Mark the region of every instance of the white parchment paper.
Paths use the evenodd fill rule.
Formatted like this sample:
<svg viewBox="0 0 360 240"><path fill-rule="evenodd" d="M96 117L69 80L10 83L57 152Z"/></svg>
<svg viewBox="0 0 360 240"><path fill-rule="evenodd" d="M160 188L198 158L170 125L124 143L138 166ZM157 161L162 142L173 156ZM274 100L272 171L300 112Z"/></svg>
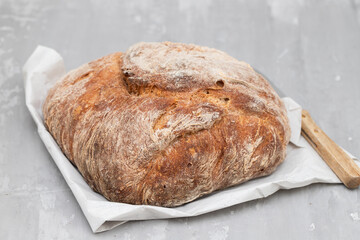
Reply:
<svg viewBox="0 0 360 240"><path fill-rule="evenodd" d="M41 107L50 87L65 74L63 58L54 50L39 45L25 64L24 69L26 104L38 128L38 132L40 136L76 198L93 231L98 232L109 230L127 221L153 219L185 217L197 216L206 213L255 199L267 197L280 189L287 189L296 188L319 182L330 183L340 183L338 178L303 138L300 134L301 128L301 107L289 97L283 99L287 109L292 131L291 142L288 146L286 159L277 169L274 173L269 176L256 179L212 194L182 206L173 208L126 204L110 202L100 195L92 191L80 174L66 158L51 135L46 129L43 124Z"/></svg>

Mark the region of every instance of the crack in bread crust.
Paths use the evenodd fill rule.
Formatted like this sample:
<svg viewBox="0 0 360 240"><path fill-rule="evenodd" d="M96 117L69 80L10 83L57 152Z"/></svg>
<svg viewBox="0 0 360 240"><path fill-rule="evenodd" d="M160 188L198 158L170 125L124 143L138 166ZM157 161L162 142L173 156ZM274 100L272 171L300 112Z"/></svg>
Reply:
<svg viewBox="0 0 360 240"><path fill-rule="evenodd" d="M247 64L239 61L220 51L195 45L164 42L166 43L140 43L133 46L125 53L115 53L84 65L68 74L50 90L43 107L45 125L69 160L75 165L91 187L111 201L135 204L147 204L171 207L178 206L215 191L258 177L270 174L284 159L290 135L290 130L284 105L269 84Z"/></svg>

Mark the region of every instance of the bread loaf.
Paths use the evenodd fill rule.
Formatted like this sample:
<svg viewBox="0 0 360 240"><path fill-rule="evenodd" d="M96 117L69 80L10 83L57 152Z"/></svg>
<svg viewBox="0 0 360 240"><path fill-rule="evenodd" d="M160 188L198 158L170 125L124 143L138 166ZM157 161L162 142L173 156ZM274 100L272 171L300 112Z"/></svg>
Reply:
<svg viewBox="0 0 360 240"><path fill-rule="evenodd" d="M162 43L138 43L131 47L124 53L118 52L84 65L70 72L50 90L43 106L43 112L45 125L69 160L75 165L91 188L111 201L133 204L145 204L170 207L178 206L215 191L229 187L252 179L270 174L284 160L290 136L290 130L285 108L279 97L266 80L246 63L241 62L218 50L189 44L164 42Z"/></svg>

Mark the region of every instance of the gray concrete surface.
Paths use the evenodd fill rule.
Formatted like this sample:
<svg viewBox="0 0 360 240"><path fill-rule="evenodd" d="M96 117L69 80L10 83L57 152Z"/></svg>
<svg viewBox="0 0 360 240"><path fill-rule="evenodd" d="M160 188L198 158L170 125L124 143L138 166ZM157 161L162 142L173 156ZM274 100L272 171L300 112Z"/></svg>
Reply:
<svg viewBox="0 0 360 240"><path fill-rule="evenodd" d="M198 217L181 219L131 222L105 233L93 234L76 201L37 134L35 126L25 106L23 81L21 69L26 60L38 44L55 48L65 59L68 70L109 53L124 50L133 43L140 41L174 41L200 44L224 50L237 58L248 62L263 72L285 92L309 110L317 122L335 141L355 155L360 157L360 4L359 0L338 1L332 0L310 1L305 0L287 1L234 1L207 0L189 1L137 1L90 1L0 0L0 239L319 239L360 239L360 190L349 190L340 185L318 184L303 188L287 191L283 190L268 198L250 202Z"/></svg>

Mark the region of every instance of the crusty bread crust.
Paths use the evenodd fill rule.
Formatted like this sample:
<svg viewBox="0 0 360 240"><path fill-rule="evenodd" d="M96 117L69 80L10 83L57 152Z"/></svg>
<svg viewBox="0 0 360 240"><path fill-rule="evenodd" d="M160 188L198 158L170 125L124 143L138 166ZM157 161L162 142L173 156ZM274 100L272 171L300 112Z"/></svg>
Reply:
<svg viewBox="0 0 360 240"><path fill-rule="evenodd" d="M248 64L241 62L218 50L187 44L165 42L163 43L139 43L133 46L125 53L115 53L84 65L70 72L50 90L43 107L45 125L69 160L75 165L91 188L105 196L108 200L133 204L145 204L172 207L181 205L211 192L241 183L254 178L270 174L284 160L290 136L290 130L285 108L279 97L264 78L253 70Z"/></svg>

